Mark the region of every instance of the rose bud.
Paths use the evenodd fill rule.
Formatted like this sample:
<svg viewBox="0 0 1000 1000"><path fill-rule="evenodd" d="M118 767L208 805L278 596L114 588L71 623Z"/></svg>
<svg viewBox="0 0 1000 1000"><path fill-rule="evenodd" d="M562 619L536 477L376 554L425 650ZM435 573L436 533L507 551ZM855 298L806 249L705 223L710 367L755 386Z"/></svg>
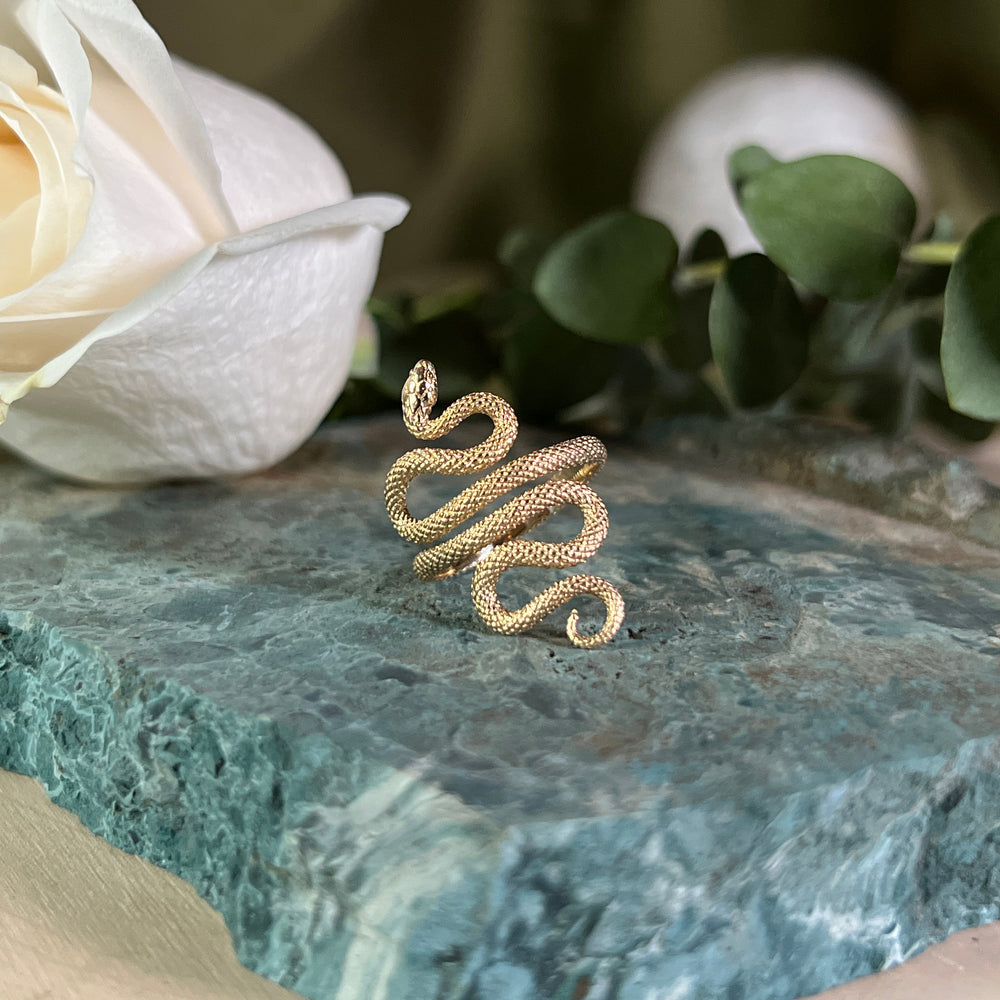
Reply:
<svg viewBox="0 0 1000 1000"><path fill-rule="evenodd" d="M347 379L356 334L375 277L383 232L401 222L407 203L389 194L354 197L337 157L305 123L262 96L172 58L130 0L0 1L0 420L0 442L41 466L70 477L108 483L249 472L269 466L299 447L320 422Z"/></svg>

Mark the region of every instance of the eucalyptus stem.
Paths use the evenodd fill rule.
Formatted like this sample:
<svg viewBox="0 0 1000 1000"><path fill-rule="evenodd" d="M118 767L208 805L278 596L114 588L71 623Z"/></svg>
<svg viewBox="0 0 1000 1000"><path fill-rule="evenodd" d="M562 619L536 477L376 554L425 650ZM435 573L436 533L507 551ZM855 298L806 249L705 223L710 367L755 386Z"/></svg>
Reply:
<svg viewBox="0 0 1000 1000"><path fill-rule="evenodd" d="M717 258L688 264L678 269L676 273L676 283L683 288L689 288L705 286L714 284L723 274L728 263L728 258Z"/></svg>
<svg viewBox="0 0 1000 1000"><path fill-rule="evenodd" d="M932 241L915 242L902 250L902 259L909 263L917 264L950 266L954 261L963 244L959 241ZM683 288L694 288L713 284L723 275L728 261L725 257L688 264L679 268L676 273L676 283Z"/></svg>
<svg viewBox="0 0 1000 1000"><path fill-rule="evenodd" d="M939 265L952 265L962 245L961 241L925 241L912 244L903 250L902 256L905 261L916 264Z"/></svg>

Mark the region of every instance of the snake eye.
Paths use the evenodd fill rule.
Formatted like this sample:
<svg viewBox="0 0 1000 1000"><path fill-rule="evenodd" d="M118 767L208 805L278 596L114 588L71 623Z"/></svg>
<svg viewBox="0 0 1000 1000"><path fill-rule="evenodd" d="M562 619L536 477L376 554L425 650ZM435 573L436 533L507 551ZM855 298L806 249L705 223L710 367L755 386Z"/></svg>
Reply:
<svg viewBox="0 0 1000 1000"><path fill-rule="evenodd" d="M423 359L415 364L409 373L404 392L417 402L416 404L427 416L437 401L436 371L432 363Z"/></svg>

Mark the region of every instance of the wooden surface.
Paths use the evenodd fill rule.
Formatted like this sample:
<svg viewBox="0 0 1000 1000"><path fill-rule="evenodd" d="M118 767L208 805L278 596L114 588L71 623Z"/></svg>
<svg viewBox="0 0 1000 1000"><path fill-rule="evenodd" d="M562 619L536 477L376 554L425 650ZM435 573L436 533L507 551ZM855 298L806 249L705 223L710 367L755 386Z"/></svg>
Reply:
<svg viewBox="0 0 1000 1000"><path fill-rule="evenodd" d="M73 815L52 805L35 781L0 770L0 999L7 1000L291 1000L297 996L245 970L236 960L223 921L185 883L145 862L115 849L88 832ZM1000 924L963 932L899 967L822 994L824 1000L993 1000L1000 996Z"/></svg>

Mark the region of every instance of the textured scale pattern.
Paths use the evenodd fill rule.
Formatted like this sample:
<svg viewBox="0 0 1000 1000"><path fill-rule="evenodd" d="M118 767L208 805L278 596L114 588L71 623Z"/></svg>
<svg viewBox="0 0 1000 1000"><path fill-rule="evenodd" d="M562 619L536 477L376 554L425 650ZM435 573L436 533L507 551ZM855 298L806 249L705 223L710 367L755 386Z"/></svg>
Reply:
<svg viewBox="0 0 1000 1000"><path fill-rule="evenodd" d="M433 419L430 413L437 401L437 378L433 364L421 359L411 371L401 393L404 421L409 432L423 440L435 440L447 434L473 414L486 414L493 422L493 431L482 444L464 449L418 448L406 453L392 465L385 482L385 503L394 527L405 539L422 544L437 542L507 493L540 478L540 482L457 535L418 554L413 567L421 579L434 581L475 566L471 592L477 611L488 626L504 634L517 634L533 627L560 606L585 593L601 599L607 611L603 626L593 634L580 633L578 611L571 610L565 631L573 645L592 649L612 639L624 619L624 602L616 587L593 574L578 574L558 580L518 610L505 609L496 591L501 574L517 566L564 568L575 566L595 555L606 537L609 523L606 505L586 483L606 461L606 448L596 437L584 436L541 449L498 467L425 518L415 519L407 507L408 486L421 474L469 475L484 471L504 459L517 437L518 422L510 405L492 393L477 392L462 397ZM579 507L585 522L577 536L568 542L540 542L519 537L568 504Z"/></svg>

